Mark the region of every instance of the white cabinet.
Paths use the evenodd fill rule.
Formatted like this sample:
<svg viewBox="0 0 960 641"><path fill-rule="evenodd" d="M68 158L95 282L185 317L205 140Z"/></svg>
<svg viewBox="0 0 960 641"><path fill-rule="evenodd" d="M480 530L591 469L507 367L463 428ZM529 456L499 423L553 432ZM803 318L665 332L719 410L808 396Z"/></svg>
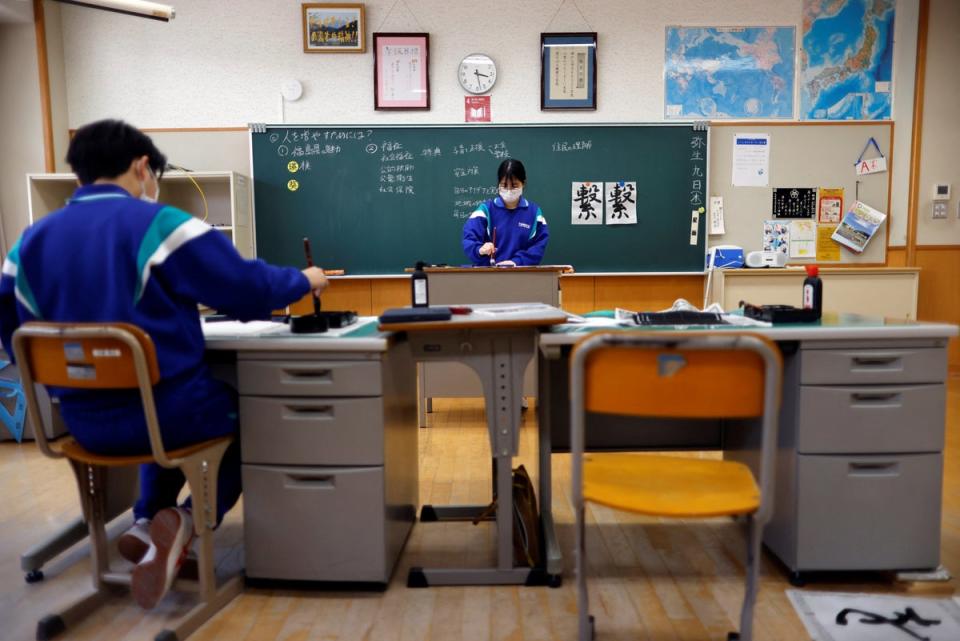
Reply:
<svg viewBox="0 0 960 641"><path fill-rule="evenodd" d="M230 171L199 171L195 172L169 171L163 174L160 184L160 201L203 219L206 210L206 222L229 237L243 257L252 258L255 254L251 186L249 177ZM27 183L29 224L62 207L77 188L76 178L72 173L53 174L27 174Z"/></svg>
<svg viewBox="0 0 960 641"><path fill-rule="evenodd" d="M834 268L820 268L820 277L823 282L823 310L830 312L849 312L879 317L916 320L920 268L898 267L886 267L868 268L852 267ZM801 304L802 283L806 276L805 270L794 268L776 269L735 269L714 271L709 294L709 302L719 302L725 310L737 309L741 300L757 305L768 304L783 304L797 306Z"/></svg>

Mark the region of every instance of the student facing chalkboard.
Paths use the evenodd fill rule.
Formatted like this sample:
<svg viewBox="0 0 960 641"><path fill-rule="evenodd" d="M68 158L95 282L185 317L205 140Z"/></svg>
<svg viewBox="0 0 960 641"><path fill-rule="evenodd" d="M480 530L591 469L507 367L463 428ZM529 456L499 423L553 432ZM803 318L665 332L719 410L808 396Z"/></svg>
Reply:
<svg viewBox="0 0 960 641"><path fill-rule="evenodd" d="M524 165L517 159L506 159L500 164L497 174L499 196L479 204L464 224L462 245L465 254L474 266L520 266L539 265L547 245L549 233L546 221L539 206L522 195L527 180Z"/></svg>

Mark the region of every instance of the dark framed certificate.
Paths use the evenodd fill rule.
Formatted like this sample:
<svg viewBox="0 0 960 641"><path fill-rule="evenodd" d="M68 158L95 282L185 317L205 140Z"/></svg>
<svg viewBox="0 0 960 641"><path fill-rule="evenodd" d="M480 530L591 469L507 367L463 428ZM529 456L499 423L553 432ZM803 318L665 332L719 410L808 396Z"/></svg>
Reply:
<svg viewBox="0 0 960 641"><path fill-rule="evenodd" d="M541 109L574 109L595 110L597 103L596 93L597 81L597 33L541 33Z"/></svg>

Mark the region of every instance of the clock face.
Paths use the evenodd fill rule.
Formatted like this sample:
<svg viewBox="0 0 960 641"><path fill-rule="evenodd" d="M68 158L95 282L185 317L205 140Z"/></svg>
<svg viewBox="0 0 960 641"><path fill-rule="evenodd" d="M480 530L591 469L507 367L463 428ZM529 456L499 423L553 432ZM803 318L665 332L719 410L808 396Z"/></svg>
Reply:
<svg viewBox="0 0 960 641"><path fill-rule="evenodd" d="M458 80L465 91L474 94L480 94L485 93L493 87L497 77L496 65L489 56L482 54L470 54L461 61L458 71Z"/></svg>

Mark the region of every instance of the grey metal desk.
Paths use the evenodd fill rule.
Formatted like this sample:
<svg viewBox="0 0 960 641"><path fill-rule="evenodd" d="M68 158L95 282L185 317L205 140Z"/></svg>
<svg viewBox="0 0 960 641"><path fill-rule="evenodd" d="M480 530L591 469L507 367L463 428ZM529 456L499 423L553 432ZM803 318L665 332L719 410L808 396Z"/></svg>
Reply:
<svg viewBox="0 0 960 641"><path fill-rule="evenodd" d="M512 459L518 452L523 373L535 353L540 329L564 322L567 314L556 308L540 304L519 305L474 305L474 313L464 316L455 316L449 321L389 325L390 330L407 332L415 360L419 362L454 361L465 364L477 373L483 386L491 449L495 464L496 495L500 497L512 497ZM456 569L412 568L408 581L409 586L523 584L548 582L549 578L530 568L514 566L512 537L513 517L511 509L497 509L496 513L497 535L497 566L493 568ZM439 520L463 520L478 516L486 506L447 506L429 509L425 506L424 511Z"/></svg>
<svg viewBox="0 0 960 641"><path fill-rule="evenodd" d="M388 583L414 521L418 499L416 392L410 346L402 337L377 331L375 319L362 319L363 323L348 330L347 336L291 335L286 325L262 324L264 334L229 335L229 325L217 323L205 327L207 348L218 376L233 381L239 393L244 499L245 570L249 578Z"/></svg>
<svg viewBox="0 0 960 641"><path fill-rule="evenodd" d="M559 275L571 268L564 266L527 266L506 268L491 267L463 268L457 267L427 268L431 305L504 304L508 303L537 302L560 308ZM431 362L418 365L420 388L419 425L426 427L426 413L432 410L432 397L474 397L482 395L482 390L477 380L469 373L464 365L456 362ZM524 396L534 396L537 389L535 362L526 371L523 377Z"/></svg>
<svg viewBox="0 0 960 641"><path fill-rule="evenodd" d="M779 436L774 518L765 530L764 543L789 567L796 582L808 571L929 569L939 565L940 517L945 415L946 344L958 331L956 325L887 320L850 314L825 314L820 324L751 328L717 327L725 331L754 331L777 341L784 353L784 380ZM547 545L547 572L558 575L563 567L551 513L550 453L568 450L569 435L567 358L573 344L591 329L566 324L540 337L540 400L538 404L540 447L540 494ZM753 463L750 430L727 430L718 424L680 424L637 432L627 419L587 417L587 449L724 449L724 456Z"/></svg>

